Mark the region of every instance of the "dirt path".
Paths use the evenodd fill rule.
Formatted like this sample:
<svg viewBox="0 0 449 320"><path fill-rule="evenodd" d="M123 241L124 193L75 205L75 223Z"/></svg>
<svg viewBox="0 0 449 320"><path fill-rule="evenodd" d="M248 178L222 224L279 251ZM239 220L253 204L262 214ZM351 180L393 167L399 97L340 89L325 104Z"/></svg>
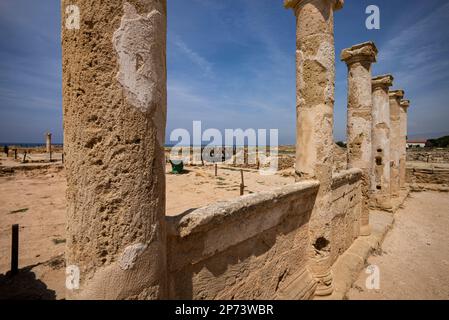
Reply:
<svg viewBox="0 0 449 320"><path fill-rule="evenodd" d="M412 193L410 198L405 202L405 209L400 209L395 216L396 221L392 230L387 235L380 251L377 255L368 258L368 264L377 266L380 273L380 285L379 290L370 290L365 287L366 280L369 275L363 271L348 294L348 299L402 299L449 299L449 193L424 192L420 193Z"/></svg>

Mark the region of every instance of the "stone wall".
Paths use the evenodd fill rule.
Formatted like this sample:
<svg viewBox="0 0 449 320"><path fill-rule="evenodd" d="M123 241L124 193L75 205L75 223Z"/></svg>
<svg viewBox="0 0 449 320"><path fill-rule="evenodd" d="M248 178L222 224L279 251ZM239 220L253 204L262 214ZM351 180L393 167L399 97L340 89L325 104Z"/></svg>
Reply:
<svg viewBox="0 0 449 320"><path fill-rule="evenodd" d="M439 150L426 150L420 149L416 148L418 149L411 149L407 150L407 161L414 161L434 163L449 163L449 149Z"/></svg>
<svg viewBox="0 0 449 320"><path fill-rule="evenodd" d="M233 200L220 202L173 217L167 217L168 241L168 283L170 299L306 299L313 297L316 284L307 268L309 253L309 223L320 183L314 180L308 180L266 192L244 196ZM362 171L355 169L342 172L334 176L332 186L334 194L332 201L332 253L333 261L351 245L354 239L358 236L361 198L360 180Z"/></svg>
<svg viewBox="0 0 449 320"><path fill-rule="evenodd" d="M360 169L350 169L333 175L332 190L332 203L331 212L333 216L332 222L331 245L331 260L333 264L340 255L347 250L360 233L360 225L362 198L361 187L361 177L362 173Z"/></svg>

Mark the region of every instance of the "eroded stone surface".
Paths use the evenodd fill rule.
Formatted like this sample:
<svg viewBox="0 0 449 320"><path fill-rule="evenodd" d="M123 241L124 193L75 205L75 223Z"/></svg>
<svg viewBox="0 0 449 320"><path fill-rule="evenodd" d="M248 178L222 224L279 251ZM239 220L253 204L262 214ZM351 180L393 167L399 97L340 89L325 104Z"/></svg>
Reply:
<svg viewBox="0 0 449 320"><path fill-rule="evenodd" d="M391 163L390 178L391 194L396 197L399 193L400 185L400 172L401 140L400 106L400 102L404 95L404 90L395 90L389 92L390 114L390 151Z"/></svg>
<svg viewBox="0 0 449 320"><path fill-rule="evenodd" d="M365 42L343 50L341 54L341 59L348 65L348 96L347 127L348 168L359 168L363 170L362 181L362 188L363 198L361 220L361 235L369 235L370 231L369 224L369 204L371 196L372 154L372 103L371 64L376 61L377 49L373 42Z"/></svg>
<svg viewBox="0 0 449 320"><path fill-rule="evenodd" d="M165 297L166 290L165 211L165 164L163 144L166 116L166 63L165 59L166 37L166 0L97 1L93 0L79 0L76 4L80 10L80 29L67 29L63 18L62 28L64 133L65 165L67 172L67 242L66 259L67 265L76 265L80 270L80 289L67 292L69 299L153 299ZM65 0L61 3L63 8L74 3Z"/></svg>

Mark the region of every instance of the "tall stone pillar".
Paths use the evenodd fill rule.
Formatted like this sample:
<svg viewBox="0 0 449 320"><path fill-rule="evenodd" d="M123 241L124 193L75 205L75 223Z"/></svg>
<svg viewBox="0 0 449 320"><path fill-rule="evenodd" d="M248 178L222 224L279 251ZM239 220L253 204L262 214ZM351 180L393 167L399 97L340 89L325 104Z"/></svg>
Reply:
<svg viewBox="0 0 449 320"><path fill-rule="evenodd" d="M401 140L400 111L400 102L404 95L404 91L400 90L396 90L394 91L390 91L389 95L390 109L390 145L391 167L390 178L391 192L392 196L398 196L400 188L400 169Z"/></svg>
<svg viewBox="0 0 449 320"><path fill-rule="evenodd" d="M371 64L376 61L377 49L373 42L367 42L366 43L358 44L343 50L341 54L341 60L347 64L348 68L348 99L347 122L347 139L348 161L348 169L355 168L359 168L363 170L362 179L362 195L363 199L360 226L360 234L365 237L371 233L369 223L369 205L371 192L372 166L372 93L371 79L372 77L371 68Z"/></svg>
<svg viewBox="0 0 449 320"><path fill-rule="evenodd" d="M46 151L47 153L51 153L51 144L52 144L51 140L52 134L50 133L46 133Z"/></svg>
<svg viewBox="0 0 449 320"><path fill-rule="evenodd" d="M392 211L390 181L390 168L391 164L390 149L390 116L389 89L393 84L393 77L390 75L381 75L372 79L373 119L372 144L373 150L373 157L372 161L373 165L372 196L372 204L374 207L389 211Z"/></svg>
<svg viewBox="0 0 449 320"><path fill-rule="evenodd" d="M406 180L406 161L407 139L407 127L408 123L407 118L407 112L410 105L410 100L401 100L400 105L400 125L401 129L400 140L400 159L399 163L400 177L400 188L405 188Z"/></svg>
<svg viewBox="0 0 449 320"><path fill-rule="evenodd" d="M66 262L75 275L79 269L79 289L71 285L67 293L68 299L151 299L166 298L165 168L164 157L164 145L166 114L166 0L112 1L85 0L62 0L63 97L65 166L67 171L67 239Z"/></svg>
<svg viewBox="0 0 449 320"><path fill-rule="evenodd" d="M296 17L296 32L297 42L296 49L297 71L297 96L296 173L298 180L314 178L320 180L320 187L309 225L310 235L310 270L318 284L315 294L319 296L329 295L333 292L330 255L331 243L331 232L330 227L332 218L331 205L331 190L333 159L333 117L335 74L335 57L333 12L343 6L343 0L285 0L285 7L293 9Z"/></svg>

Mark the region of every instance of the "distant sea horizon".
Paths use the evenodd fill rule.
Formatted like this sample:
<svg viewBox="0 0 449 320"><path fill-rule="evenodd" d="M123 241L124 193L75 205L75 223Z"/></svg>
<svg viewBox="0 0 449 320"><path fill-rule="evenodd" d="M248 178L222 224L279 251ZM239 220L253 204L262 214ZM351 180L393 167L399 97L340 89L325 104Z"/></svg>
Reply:
<svg viewBox="0 0 449 320"><path fill-rule="evenodd" d="M46 143L18 143L4 142L0 142L0 146L2 146L2 147L6 145L9 146L26 147L35 147L46 146ZM62 143L52 143L53 146L61 146L64 144Z"/></svg>
<svg viewBox="0 0 449 320"><path fill-rule="evenodd" d="M18 143L4 142L0 142L0 146L5 146L5 145L9 146L28 147L35 147L46 146L46 143ZM185 145L169 144L165 144L164 147L172 147L176 146L181 147L201 147L198 145ZM223 145L210 145L206 143L201 146L202 147L210 147L215 146L220 147ZM63 146L63 143L52 143L52 145L57 146ZM283 144L279 146L294 146L294 144ZM235 147L243 147L243 145L238 145ZM227 147L227 145L224 146ZM249 145L252 146L254 145Z"/></svg>

